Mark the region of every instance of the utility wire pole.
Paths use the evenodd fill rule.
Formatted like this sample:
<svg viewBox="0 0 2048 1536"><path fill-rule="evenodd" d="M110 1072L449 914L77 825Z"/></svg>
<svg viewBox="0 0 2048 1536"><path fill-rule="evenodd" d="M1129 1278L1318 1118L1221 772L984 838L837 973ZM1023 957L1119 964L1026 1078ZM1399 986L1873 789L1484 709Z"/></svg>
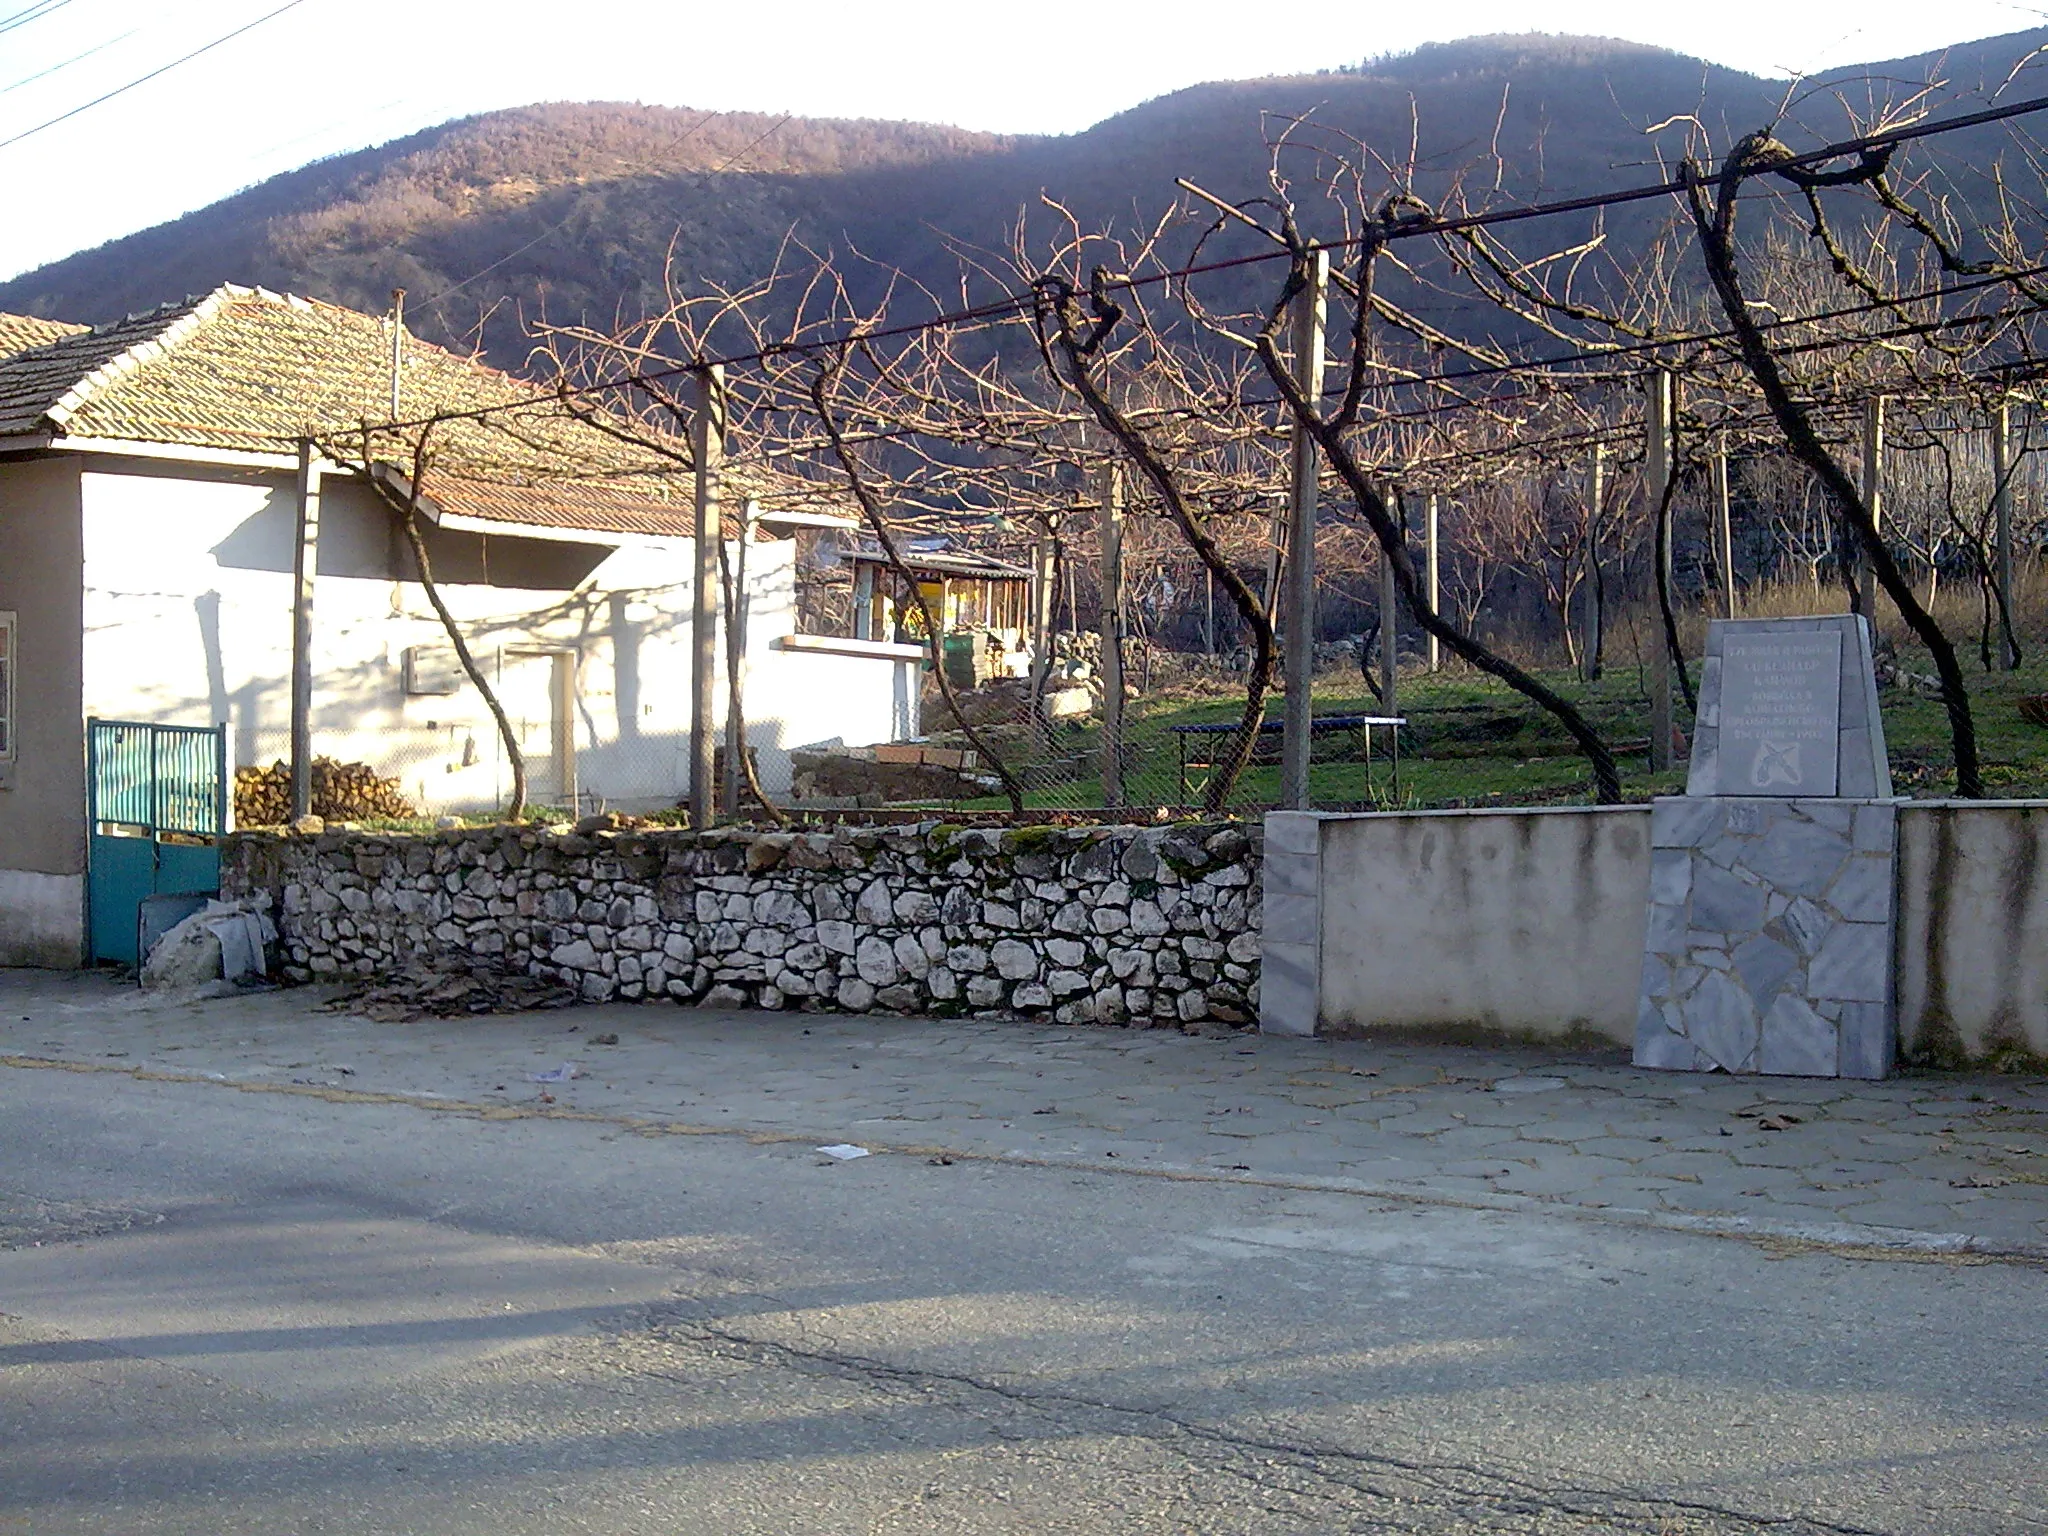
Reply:
<svg viewBox="0 0 2048 1536"><path fill-rule="evenodd" d="M1120 807L1123 799L1121 780L1124 692L1123 640L1124 636L1123 569L1123 484L1120 465L1114 459L1105 461L1101 470L1099 526L1100 550L1100 644L1103 708L1100 748L1100 773L1104 807Z"/></svg>
<svg viewBox="0 0 2048 1536"><path fill-rule="evenodd" d="M718 546L722 536L720 482L726 424L723 367L713 363L695 374L697 408L693 425L693 455L695 462L695 548L691 643L692 647L690 825L698 831L710 825L713 817L713 711L717 630Z"/></svg>
<svg viewBox="0 0 2048 1536"><path fill-rule="evenodd" d="M1657 515L1664 506L1673 475L1672 451L1673 375L1667 368L1652 369L1648 392L1645 494L1657 523L1654 531L1656 591L1669 593L1673 562L1672 516ZM1660 606L1649 669L1651 720L1649 761L1652 773L1666 771L1674 767L1674 723L1672 703L1672 657L1662 621Z"/></svg>
<svg viewBox="0 0 2048 1536"><path fill-rule="evenodd" d="M1315 441L1303 425L1295 425L1292 444L1292 492L1285 549L1285 590L1282 605L1286 614L1281 806L1293 810L1308 809L1312 719L1311 696L1315 634L1315 529L1320 463ZM1304 398L1313 403L1320 399L1324 370L1329 258L1320 248L1311 255L1309 280L1297 300L1293 350L1296 379Z"/></svg>

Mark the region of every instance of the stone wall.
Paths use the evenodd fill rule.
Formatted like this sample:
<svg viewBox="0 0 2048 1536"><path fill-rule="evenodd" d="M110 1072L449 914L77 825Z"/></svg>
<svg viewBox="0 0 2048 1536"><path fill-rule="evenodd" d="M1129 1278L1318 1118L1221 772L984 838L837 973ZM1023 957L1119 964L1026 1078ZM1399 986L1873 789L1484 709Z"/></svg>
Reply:
<svg viewBox="0 0 2048 1536"><path fill-rule="evenodd" d="M621 831L586 833L505 826L411 835L336 832L308 838L249 832L231 837L223 861L223 894L270 896L290 980L379 975L419 961L458 956L573 984L589 1000L667 998L710 1005L937 1013L1013 1013L1071 1023L1246 1023L1257 1014L1262 833L1256 826L988 830L930 824L811 833Z"/></svg>

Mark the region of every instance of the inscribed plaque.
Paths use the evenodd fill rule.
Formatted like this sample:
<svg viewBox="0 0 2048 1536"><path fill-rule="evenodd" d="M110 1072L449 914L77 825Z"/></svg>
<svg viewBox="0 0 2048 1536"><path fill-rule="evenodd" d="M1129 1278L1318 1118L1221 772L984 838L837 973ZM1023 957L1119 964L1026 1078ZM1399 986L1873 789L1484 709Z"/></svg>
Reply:
<svg viewBox="0 0 2048 1536"><path fill-rule="evenodd" d="M1837 794L1841 691L1841 630L1827 629L1727 633L1722 646L1719 724L1719 785L1723 794L1792 797L1825 797Z"/></svg>

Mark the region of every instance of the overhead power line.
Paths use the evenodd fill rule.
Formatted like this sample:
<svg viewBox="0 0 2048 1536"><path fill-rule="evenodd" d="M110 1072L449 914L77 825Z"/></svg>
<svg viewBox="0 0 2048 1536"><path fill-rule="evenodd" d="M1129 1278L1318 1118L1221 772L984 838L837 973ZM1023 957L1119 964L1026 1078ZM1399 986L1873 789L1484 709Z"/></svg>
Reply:
<svg viewBox="0 0 2048 1536"><path fill-rule="evenodd" d="M102 42L78 54L15 81L0 88L0 96L48 77L98 54L134 36L140 29L131 30Z"/></svg>
<svg viewBox="0 0 2048 1536"><path fill-rule="evenodd" d="M143 75L59 115L0 141L1 151L67 121L155 79L191 61L304 4L307 0L288 0L285 4ZM69 0L56 0L67 4Z"/></svg>
<svg viewBox="0 0 2048 1536"><path fill-rule="evenodd" d="M71 3L71 0L38 0L38 2L0 19L0 34L4 34L41 19Z"/></svg>

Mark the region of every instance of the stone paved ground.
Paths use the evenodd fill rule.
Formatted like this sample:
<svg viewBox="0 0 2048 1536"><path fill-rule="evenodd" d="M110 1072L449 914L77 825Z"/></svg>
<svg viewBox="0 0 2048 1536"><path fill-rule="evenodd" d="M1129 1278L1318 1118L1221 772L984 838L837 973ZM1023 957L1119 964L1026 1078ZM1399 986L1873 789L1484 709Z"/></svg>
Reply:
<svg viewBox="0 0 2048 1536"><path fill-rule="evenodd" d="M1600 1219L1894 1250L2048 1257L2048 1079L2007 1076L1917 1076L1867 1083L1656 1074L1630 1068L1624 1056L973 1022L613 1005L468 1020L388 1024L321 1010L314 989L167 1004L96 975L0 971L0 1064L11 1070L69 1068L208 1079L254 1090L401 1098L450 1113L601 1116L639 1133L725 1134L863 1145L876 1153L1069 1163L1163 1177L1223 1179L1355 1191L1432 1203L1564 1210ZM559 1083L533 1080L567 1065L580 1074Z"/></svg>

